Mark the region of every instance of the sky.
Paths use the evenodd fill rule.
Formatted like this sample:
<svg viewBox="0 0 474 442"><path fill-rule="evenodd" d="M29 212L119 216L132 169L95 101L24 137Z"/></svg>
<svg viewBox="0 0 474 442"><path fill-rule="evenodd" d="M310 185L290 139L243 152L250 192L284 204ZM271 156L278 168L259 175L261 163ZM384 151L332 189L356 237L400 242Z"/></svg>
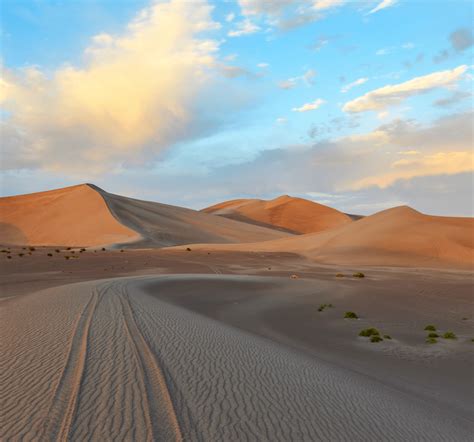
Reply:
<svg viewBox="0 0 474 442"><path fill-rule="evenodd" d="M369 214L394 206L409 205L427 214L473 217L473 32L474 9L470 1L338 0L3 0L0 7L0 195L7 196L91 182L112 193L199 209L221 201L238 198L273 198L285 194L310 199L350 213Z"/></svg>

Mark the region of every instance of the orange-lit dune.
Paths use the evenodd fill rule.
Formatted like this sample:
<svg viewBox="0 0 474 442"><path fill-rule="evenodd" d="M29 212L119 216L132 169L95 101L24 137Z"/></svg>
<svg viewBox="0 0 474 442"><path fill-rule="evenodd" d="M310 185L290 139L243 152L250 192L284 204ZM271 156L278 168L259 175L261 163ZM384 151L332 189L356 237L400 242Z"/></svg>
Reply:
<svg viewBox="0 0 474 442"><path fill-rule="evenodd" d="M409 207L403 206L386 210L352 223L320 233L302 235L264 243L230 246L194 246L194 248L215 248L233 250L274 251L299 253L319 262L346 265L368 265L438 267L442 266L470 268L474 267L474 218L441 217L425 215Z"/></svg>
<svg viewBox="0 0 474 442"><path fill-rule="evenodd" d="M116 220L109 211L101 195L88 185L84 184L55 190L11 197L0 198L0 244L10 244L86 246L125 242L138 239L139 235Z"/></svg>
<svg viewBox="0 0 474 442"><path fill-rule="evenodd" d="M285 237L289 234L275 230L223 218L193 210L152 202L142 201L111 194L93 185L84 184L56 190L10 197L0 198L0 244L83 246L91 246L121 244L122 246L143 247L160 247L199 242L214 243L230 243L263 241Z"/></svg>
<svg viewBox="0 0 474 442"><path fill-rule="evenodd" d="M305 199L292 197L285 195L268 201L257 199L240 199L228 201L203 209L203 212L210 213L250 223L270 226L274 226L297 233L311 233L318 232L346 224L351 223L351 218L347 215L337 210Z"/></svg>

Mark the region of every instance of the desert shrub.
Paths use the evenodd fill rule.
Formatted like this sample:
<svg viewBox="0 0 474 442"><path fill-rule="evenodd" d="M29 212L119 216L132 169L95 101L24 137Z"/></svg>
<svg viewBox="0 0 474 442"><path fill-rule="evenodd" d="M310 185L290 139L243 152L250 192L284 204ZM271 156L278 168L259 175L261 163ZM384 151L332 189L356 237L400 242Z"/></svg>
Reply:
<svg viewBox="0 0 474 442"><path fill-rule="evenodd" d="M292 279L297 279L300 277L298 275L294 274L293 274L289 277Z"/></svg>
<svg viewBox="0 0 474 442"><path fill-rule="evenodd" d="M28 255L32 255L32 252L28 252Z"/></svg>
<svg viewBox="0 0 474 442"><path fill-rule="evenodd" d="M378 330L377 329L372 327L373 328L370 328L364 329L360 331L359 336L368 337L374 336L380 334Z"/></svg>
<svg viewBox="0 0 474 442"><path fill-rule="evenodd" d="M386 334L384 334L383 337L384 339L391 340L392 338L390 335Z"/></svg>
<svg viewBox="0 0 474 442"><path fill-rule="evenodd" d="M80 252L84 252L87 250L85 248L81 248L80 251Z"/></svg>
<svg viewBox="0 0 474 442"><path fill-rule="evenodd" d="M18 255L19 257L23 257L24 255L24 253L19 253Z"/></svg>
<svg viewBox="0 0 474 442"><path fill-rule="evenodd" d="M383 338L378 335L375 335L370 337L370 342L376 343L379 342L383 341Z"/></svg>
<svg viewBox="0 0 474 442"><path fill-rule="evenodd" d="M123 253L124 251L125 250L121 249L120 252Z"/></svg>
<svg viewBox="0 0 474 442"><path fill-rule="evenodd" d="M65 259L68 260L70 259L70 256L64 256Z"/></svg>
<svg viewBox="0 0 474 442"><path fill-rule="evenodd" d="M319 308L318 309L319 312L325 311L323 310L327 308L332 308L334 307L333 304L329 303L330 304L320 304Z"/></svg>
<svg viewBox="0 0 474 442"><path fill-rule="evenodd" d="M436 338L427 338L426 341L426 343L433 344L438 342Z"/></svg>
<svg viewBox="0 0 474 442"><path fill-rule="evenodd" d="M31 251L35 251L36 250L35 247L29 247L30 252Z"/></svg>
<svg viewBox="0 0 474 442"><path fill-rule="evenodd" d="M364 278L365 276L365 274L361 272L357 272L353 274L353 277L358 278Z"/></svg>
<svg viewBox="0 0 474 442"><path fill-rule="evenodd" d="M103 248L100 250L105 251L106 251L106 248Z"/></svg>
<svg viewBox="0 0 474 442"><path fill-rule="evenodd" d="M1 253L9 253L9 251L5 249L1 250Z"/></svg>
<svg viewBox="0 0 474 442"><path fill-rule="evenodd" d="M358 315L355 313L351 311L346 311L348 312L345 312L344 318L353 319L358 319Z"/></svg>
<svg viewBox="0 0 474 442"><path fill-rule="evenodd" d="M433 325L428 325L423 329L426 331L436 331L436 327Z"/></svg>
<svg viewBox="0 0 474 442"><path fill-rule="evenodd" d="M71 250L71 247L67 247L66 251L67 250Z"/></svg>
<svg viewBox="0 0 474 442"><path fill-rule="evenodd" d="M442 336L445 339L457 339L457 337L454 332L450 331L445 332Z"/></svg>
<svg viewBox="0 0 474 442"><path fill-rule="evenodd" d="M186 251L191 251L192 249L188 247L187 246Z"/></svg>
<svg viewBox="0 0 474 442"><path fill-rule="evenodd" d="M12 256L8 255L7 254L7 259L12 259Z"/></svg>
<svg viewBox="0 0 474 442"><path fill-rule="evenodd" d="M473 339L472 337L471 342L474 342L474 338Z"/></svg>
<svg viewBox="0 0 474 442"><path fill-rule="evenodd" d="M52 257L54 255L52 253L48 253L47 255L48 257Z"/></svg>
<svg viewBox="0 0 474 442"><path fill-rule="evenodd" d="M60 253L60 250L59 249L55 249L56 254L57 253Z"/></svg>
<svg viewBox="0 0 474 442"><path fill-rule="evenodd" d="M467 320L470 318L466 317L463 317L462 320Z"/></svg>
<svg viewBox="0 0 474 442"><path fill-rule="evenodd" d="M437 338L440 336L435 332L430 332L428 335L429 338Z"/></svg>
<svg viewBox="0 0 474 442"><path fill-rule="evenodd" d="M337 272L336 277L344 277L344 274L340 273L338 273Z"/></svg>
<svg viewBox="0 0 474 442"><path fill-rule="evenodd" d="M75 254L75 251L73 250L70 252L73 254Z"/></svg>

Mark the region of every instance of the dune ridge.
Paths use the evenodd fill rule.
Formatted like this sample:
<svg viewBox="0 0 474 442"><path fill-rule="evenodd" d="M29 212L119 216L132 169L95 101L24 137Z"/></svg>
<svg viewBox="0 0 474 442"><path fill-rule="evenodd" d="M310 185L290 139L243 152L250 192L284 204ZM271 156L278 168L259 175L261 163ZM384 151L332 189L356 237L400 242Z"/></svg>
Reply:
<svg viewBox="0 0 474 442"><path fill-rule="evenodd" d="M239 199L227 201L202 209L203 212L217 215L246 222L269 226L274 226L292 232L301 234L318 232L350 223L352 220L349 216L337 210L315 202L300 198L284 195L271 200L251 199Z"/></svg>
<svg viewBox="0 0 474 442"><path fill-rule="evenodd" d="M474 268L474 218L432 216L423 214L407 206L401 206L382 211L349 224L322 232L296 236L264 243L227 246L194 245L194 249L206 249L273 252L290 252L302 254L315 261L333 264L441 267Z"/></svg>
<svg viewBox="0 0 474 442"><path fill-rule="evenodd" d="M229 243L262 241L286 237L287 233L235 221L189 209L153 202L142 201L109 193L91 184L84 184L50 191L10 197L0 198L0 243L6 245L29 245L70 246L79 247L111 245L123 247L160 247L199 242L214 243Z"/></svg>

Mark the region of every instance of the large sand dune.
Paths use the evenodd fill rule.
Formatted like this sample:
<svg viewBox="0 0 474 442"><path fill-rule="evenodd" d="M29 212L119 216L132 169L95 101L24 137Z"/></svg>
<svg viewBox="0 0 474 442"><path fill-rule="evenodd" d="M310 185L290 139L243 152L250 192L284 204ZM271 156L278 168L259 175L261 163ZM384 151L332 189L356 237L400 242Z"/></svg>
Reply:
<svg viewBox="0 0 474 442"><path fill-rule="evenodd" d="M227 201L201 210L204 212L259 225L274 226L296 233L310 233L322 231L331 228L350 223L352 219L347 215L334 209L305 199L292 197L285 195L268 201L259 199L242 199Z"/></svg>
<svg viewBox="0 0 474 442"><path fill-rule="evenodd" d="M158 247L198 242L215 243L226 243L262 241L284 237L285 233L270 229L238 222L188 209L158 203L135 200L108 193L92 185L84 184L67 188L11 197L0 198L0 244L79 246L93 246L119 244L134 247Z"/></svg>
<svg viewBox="0 0 474 442"><path fill-rule="evenodd" d="M265 243L230 246L219 246L195 245L194 248L216 248L220 250L278 251L299 253L319 262L353 265L383 265L437 267L457 267L470 268L474 267L474 218L441 217L425 215L409 207L403 206L386 210L352 223L320 233L295 236Z"/></svg>
<svg viewBox="0 0 474 442"><path fill-rule="evenodd" d="M2 337L1 361L2 403L0 414L0 439L5 440L160 440L219 441L255 440L264 441L293 441L469 440L472 435L472 421L457 414L441 401L425 399L423 391L396 388L319 358L311 357L280 344L237 329L149 296L146 290L152 280L132 278L69 285L6 301L0 326ZM266 278L247 277L242 282L228 276L228 287L242 286L244 281L256 292L279 281ZM193 275L170 278L177 284L193 282ZM160 290L156 283L169 281L170 276L155 279L154 290ZM212 277L224 282L226 278L220 275Z"/></svg>

